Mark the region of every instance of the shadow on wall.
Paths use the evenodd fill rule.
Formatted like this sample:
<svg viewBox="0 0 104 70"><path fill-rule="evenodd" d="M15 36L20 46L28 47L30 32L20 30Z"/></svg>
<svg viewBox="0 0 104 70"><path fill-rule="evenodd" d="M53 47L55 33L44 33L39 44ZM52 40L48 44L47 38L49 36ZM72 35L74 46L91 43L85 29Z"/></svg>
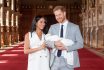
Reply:
<svg viewBox="0 0 104 70"><path fill-rule="evenodd" d="M46 35L49 29L52 24L56 24L57 22L54 15L52 14L48 15L45 15L47 21L44 31L44 32Z"/></svg>

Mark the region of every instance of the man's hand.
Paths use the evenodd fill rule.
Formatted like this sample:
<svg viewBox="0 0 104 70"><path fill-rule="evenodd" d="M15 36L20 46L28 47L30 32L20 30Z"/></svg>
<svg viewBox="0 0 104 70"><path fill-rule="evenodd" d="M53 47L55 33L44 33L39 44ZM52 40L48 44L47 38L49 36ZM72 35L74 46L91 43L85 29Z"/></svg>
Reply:
<svg viewBox="0 0 104 70"><path fill-rule="evenodd" d="M57 41L55 41L55 47L59 50L66 50L66 48L65 48L63 43L59 40Z"/></svg>

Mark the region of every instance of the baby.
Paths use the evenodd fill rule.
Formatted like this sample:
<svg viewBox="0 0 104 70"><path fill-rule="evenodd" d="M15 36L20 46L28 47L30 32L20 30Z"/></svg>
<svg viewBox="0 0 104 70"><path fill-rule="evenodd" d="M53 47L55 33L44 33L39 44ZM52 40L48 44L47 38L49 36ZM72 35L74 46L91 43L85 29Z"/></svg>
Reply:
<svg viewBox="0 0 104 70"><path fill-rule="evenodd" d="M45 41L56 41L60 40L64 45L67 49L67 46L69 46L69 47L73 45L75 43L73 41L69 39L61 38L60 37L56 35L46 34L45 39ZM67 62L69 65L73 65L74 64L73 59L73 52L71 51L69 52L66 50L61 51L63 52L62 55L67 61ZM57 51L55 47L52 51L53 51L53 53L54 55Z"/></svg>
<svg viewBox="0 0 104 70"><path fill-rule="evenodd" d="M60 40L64 45L65 46L70 46L74 44L74 42L73 41L69 39L61 38L60 37L56 35L46 34L45 39L47 41L56 41Z"/></svg>

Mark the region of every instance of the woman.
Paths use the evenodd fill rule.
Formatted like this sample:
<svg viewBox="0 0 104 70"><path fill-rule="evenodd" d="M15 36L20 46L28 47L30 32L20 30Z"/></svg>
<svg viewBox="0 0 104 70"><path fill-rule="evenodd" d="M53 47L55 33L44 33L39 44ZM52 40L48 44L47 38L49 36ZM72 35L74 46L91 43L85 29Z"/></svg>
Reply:
<svg viewBox="0 0 104 70"><path fill-rule="evenodd" d="M45 38L45 33L44 35L43 30L45 26L45 18L42 16L36 16L33 20L32 24L31 31L29 32L25 35L24 48L24 53L27 54L28 54L28 70L44 70L42 69L46 70L50 70L49 67L49 52L47 48L46 49L46 45L44 41L46 40L44 40Z"/></svg>

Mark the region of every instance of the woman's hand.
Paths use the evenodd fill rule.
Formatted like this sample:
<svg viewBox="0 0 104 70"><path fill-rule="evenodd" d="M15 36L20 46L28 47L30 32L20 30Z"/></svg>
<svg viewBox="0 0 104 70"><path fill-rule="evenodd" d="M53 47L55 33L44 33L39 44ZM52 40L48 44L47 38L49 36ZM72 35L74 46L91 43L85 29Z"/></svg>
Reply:
<svg viewBox="0 0 104 70"><path fill-rule="evenodd" d="M42 45L41 44L41 49L45 49L46 47L46 43L44 41Z"/></svg>

